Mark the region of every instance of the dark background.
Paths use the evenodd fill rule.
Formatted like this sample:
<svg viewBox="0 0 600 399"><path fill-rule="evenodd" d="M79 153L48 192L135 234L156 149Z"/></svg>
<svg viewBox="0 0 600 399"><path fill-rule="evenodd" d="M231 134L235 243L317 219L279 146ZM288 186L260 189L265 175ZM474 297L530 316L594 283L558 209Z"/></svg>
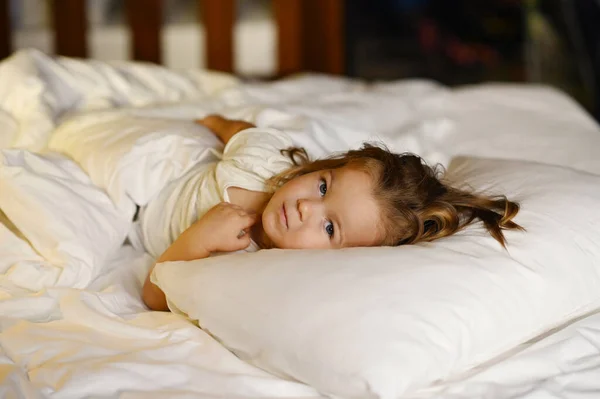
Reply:
<svg viewBox="0 0 600 399"><path fill-rule="evenodd" d="M600 120L600 87L599 83L600 65L600 0L354 0L346 2L346 75L369 79L428 78L450 85L458 85L492 81L529 82L549 84L566 91L575 98Z"/></svg>

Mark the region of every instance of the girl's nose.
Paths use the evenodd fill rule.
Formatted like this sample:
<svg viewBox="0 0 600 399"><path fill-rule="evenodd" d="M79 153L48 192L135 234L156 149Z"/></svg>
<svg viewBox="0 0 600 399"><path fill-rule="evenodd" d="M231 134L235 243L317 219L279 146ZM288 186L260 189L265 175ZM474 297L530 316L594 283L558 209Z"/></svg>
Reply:
<svg viewBox="0 0 600 399"><path fill-rule="evenodd" d="M299 199L297 203L301 221L304 221L311 217L313 214L318 213L322 205L322 200L304 199Z"/></svg>

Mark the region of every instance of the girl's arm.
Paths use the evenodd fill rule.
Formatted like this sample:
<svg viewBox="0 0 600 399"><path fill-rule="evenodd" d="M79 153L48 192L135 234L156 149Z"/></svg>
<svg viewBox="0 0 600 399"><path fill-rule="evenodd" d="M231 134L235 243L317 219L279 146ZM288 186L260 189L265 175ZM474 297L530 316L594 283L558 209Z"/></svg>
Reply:
<svg viewBox="0 0 600 399"><path fill-rule="evenodd" d="M196 120L196 123L203 125L215 133L224 144L227 144L233 136L243 130L255 127L253 124L240 120L232 120L224 118L219 115L211 114L202 119Z"/></svg>
<svg viewBox="0 0 600 399"><path fill-rule="evenodd" d="M170 261L183 261L201 259L209 257L210 253L204 247L193 240L195 234L191 232L190 228L183 233L158 259L155 264ZM150 277L155 267L154 265L146 278L142 293L142 298L144 302L151 310L164 311L169 311L166 298L162 290L156 285L150 281Z"/></svg>
<svg viewBox="0 0 600 399"><path fill-rule="evenodd" d="M256 215L248 213L240 207L229 203L220 203L209 211L180 235L175 241L158 259L146 278L142 292L142 298L144 302L151 310L168 311L167 301L164 292L156 285L150 281L150 277L156 264L171 261L184 261L201 259L209 257L212 252L231 252L243 249L250 245L250 238L249 229L256 221Z"/></svg>

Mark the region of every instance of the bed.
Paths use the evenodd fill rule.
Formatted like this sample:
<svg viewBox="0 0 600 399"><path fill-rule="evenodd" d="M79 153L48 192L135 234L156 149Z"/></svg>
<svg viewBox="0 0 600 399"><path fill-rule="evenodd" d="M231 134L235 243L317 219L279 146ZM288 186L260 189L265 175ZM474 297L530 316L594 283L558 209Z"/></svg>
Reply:
<svg viewBox="0 0 600 399"><path fill-rule="evenodd" d="M109 63L51 56L37 50L21 50L0 64L0 149L42 153L52 139L56 127L77 114L96 113L101 119L113 112L132 112L143 118L164 118L179 124L215 111L286 130L295 142L316 156L375 138L385 141L393 150L419 152L428 162L446 165L457 155L549 162L600 175L600 160L595 154L600 138L600 128L575 102L555 90L537 86L485 85L451 90L434 82L414 80L372 84L328 75L308 74L270 82L244 82L232 75L200 69L179 72L153 65L130 62ZM126 398L323 398L314 388L294 380L278 377L240 360L213 337L178 315L147 311L140 299L141 285L153 260L146 254L119 242L116 250L101 255L106 257L92 279L88 266L109 245L111 235L74 237L58 221L76 211L75 202L68 206L56 205L55 212L39 213L32 207L27 218L36 233L24 240L10 220L0 213L0 272L0 362L2 369L0 387L1 397L46 398L118 397ZM411 398L460 399L595 398L600 394L600 314L594 310L514 348L511 352L473 368L467 373L402 397ZM66 264L58 244L52 243L53 235L66 234L72 244L97 237L88 254L71 247L75 254ZM37 285L57 275L56 271L75 270L64 284ZM118 208L111 228L121 229ZM280 64L279 72L293 72L298 65L285 70ZM82 185L79 190L96 190L94 186ZM43 241L51 242L44 251ZM32 189L44 192L34 184Z"/></svg>
<svg viewBox="0 0 600 399"><path fill-rule="evenodd" d="M339 1L316 2L312 1L271 1L257 0L240 2L203 0L147 1L122 1L105 0L90 2L83 0L53 2L19 1L3 0L0 4L0 59L21 48L36 48L47 53L78 57L87 57L107 61L132 59L152 62L175 68L209 68L251 77L273 78L306 69L330 73L341 73L343 69L343 4ZM321 7L320 13L315 13L315 7Z"/></svg>

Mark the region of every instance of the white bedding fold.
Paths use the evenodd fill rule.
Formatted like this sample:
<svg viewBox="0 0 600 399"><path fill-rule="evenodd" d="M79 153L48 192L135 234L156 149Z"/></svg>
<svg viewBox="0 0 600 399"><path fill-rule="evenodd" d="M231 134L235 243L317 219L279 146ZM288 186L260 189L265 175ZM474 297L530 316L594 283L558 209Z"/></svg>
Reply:
<svg viewBox="0 0 600 399"><path fill-rule="evenodd" d="M50 156L11 150L7 151L15 165L0 170L0 177L14 179L10 189L0 181L0 207L34 247L0 223L0 368L4 371L0 383L0 396L75 398L88 396L134 398L184 398L319 397L313 389L295 382L278 379L235 358L210 336L178 316L147 312L139 300L140 286L153 259L122 245L134 212L132 198L148 198L186 167L178 169L150 190L149 186L128 187L125 182L146 178L135 174L149 164L140 161L135 168L116 163L111 176L107 167L90 179L75 164ZM415 151L432 163L447 164L454 155L473 155L551 163L600 174L600 128L569 98L548 88L493 85L451 90L429 82L413 81L369 85L351 80L309 75L273 83L243 84L231 77L207 72L176 72L149 65L100 63L49 57L35 51L22 51L0 65L0 148L17 147L35 152L46 147L58 125L81 112L106 112L110 109L128 107L126 114L148 126L158 118L165 127L179 126L184 141L190 139L191 120L211 112L242 118L261 126L281 128L314 156L353 147L366 140L382 140L395 151ZM441 399L475 399L597 398L600 391L597 375L600 368L600 316L592 315L512 355L474 371L473 375L446 384L420 396ZM86 164L109 165L89 151L76 160L86 171ZM130 173L116 192L129 190L122 199L108 188L119 173ZM150 139L134 158L140 160L157 149L156 135ZM54 178L54 191L43 188Z"/></svg>
<svg viewBox="0 0 600 399"><path fill-rule="evenodd" d="M70 159L54 155L38 155L22 150L1 150L0 155L0 208L36 251L27 248L20 257L1 260L3 273L0 283L35 291L52 286L85 288L100 273L107 258L121 246L129 229L130 219L119 211L104 192L92 184L88 176ZM23 241L6 230L7 242L14 242L13 247L27 247Z"/></svg>
<svg viewBox="0 0 600 399"><path fill-rule="evenodd" d="M215 95L226 88L237 84L237 80L230 76L214 72L190 71L177 73L151 64L111 63L79 60L61 57L52 58L36 50L22 50L0 64L0 109L14 118L18 124L18 131L11 141L11 146L33 150L42 150L46 145L51 131L62 118L75 112L129 106L142 106L150 104L197 100ZM0 131L0 144L9 140L3 137L4 132Z"/></svg>

